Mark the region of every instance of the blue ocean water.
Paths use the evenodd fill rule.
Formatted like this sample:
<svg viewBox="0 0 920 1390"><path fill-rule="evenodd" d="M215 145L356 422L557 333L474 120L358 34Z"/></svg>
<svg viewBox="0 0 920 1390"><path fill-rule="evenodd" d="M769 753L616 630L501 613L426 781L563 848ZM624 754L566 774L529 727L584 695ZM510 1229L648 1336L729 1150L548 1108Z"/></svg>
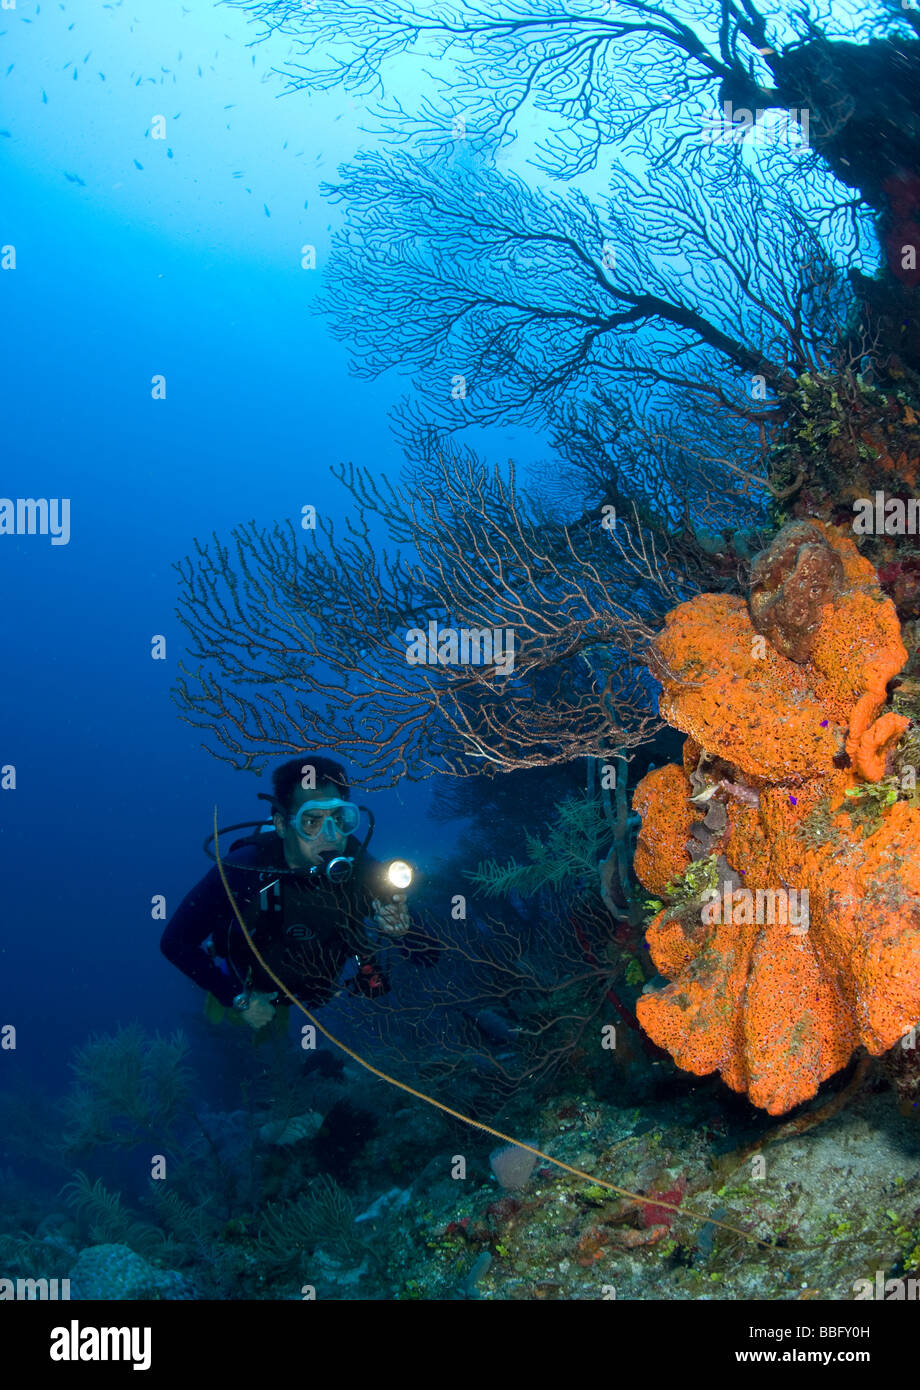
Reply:
<svg viewBox="0 0 920 1390"><path fill-rule="evenodd" d="M350 378L346 352L311 313L336 216L318 191L359 140L357 115L334 97L293 101L264 79L268 61L242 16L206 4L162 6L151 2L132 6L28 6L4 14L3 218L4 242L16 246L16 271L4 277L4 490L9 497L69 498L70 535L66 546L39 536L8 536L4 545L4 761L16 766L16 790L2 803L5 888L4 986L30 1004L19 1058L36 1078L60 1077L60 1060L75 1041L124 1017L169 1030L190 992L159 955L150 898L161 893L172 907L209 864L200 851L216 801L226 824L258 816L257 783L203 752L197 731L179 720L169 697L185 636L174 616L178 584L171 566L202 540L247 521L299 520L304 505L341 517L348 500L329 474L329 465L347 460L394 473L402 461L387 424L393 387ZM405 788L375 799L380 825L376 846L386 855L410 841L430 852L445 829L425 823L426 790ZM317 272L299 268L304 243L317 247ZM166 400L152 400L152 378L166 377ZM165 114L167 138L151 139L152 121ZM166 637L166 660L150 656L155 635Z"/></svg>
<svg viewBox="0 0 920 1390"><path fill-rule="evenodd" d="M314 308L340 215L319 190L341 163L372 142L360 107L338 93L291 99L270 70L280 48L256 46L246 17L205 0L170 4L19 4L0 15L3 57L0 220L10 268L0 284L6 358L3 386L3 495L47 499L68 522L59 534L5 534L1 557L5 667L0 718L6 786L0 810L3 873L2 1022L16 1030L2 1087L7 1105L0 1165L8 1176L5 1230L37 1230L43 1213L64 1210L61 1177L85 1167L129 1204L145 1203L146 1147L92 1146L48 1166L56 1103L73 1090L73 1059L93 1038L190 1035L195 1106L235 1115L266 1064L229 1026L217 1031L203 1017L204 994L160 955L163 920L212 865L201 849L217 805L221 825L264 819L267 778L236 770L204 750L201 732L181 720L170 694L188 641L175 613L179 582L172 566L213 535L225 541L235 525L299 521L305 507L341 524L355 504L328 470L347 461L395 480L405 460L390 426L399 384L359 380ZM459 823L430 819L431 785L406 781L364 797L377 816L373 852L430 867L455 846ZM501 455L534 453L534 445L510 429L494 433ZM10 1268L27 1273L35 1262L4 1247ZM335 1002L322 1015L335 1025Z"/></svg>

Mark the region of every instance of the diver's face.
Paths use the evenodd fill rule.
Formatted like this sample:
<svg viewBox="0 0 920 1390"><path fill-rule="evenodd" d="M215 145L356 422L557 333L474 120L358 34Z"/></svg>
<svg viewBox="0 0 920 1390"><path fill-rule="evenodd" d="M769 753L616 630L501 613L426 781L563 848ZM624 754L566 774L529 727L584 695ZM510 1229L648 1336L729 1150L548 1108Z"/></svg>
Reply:
<svg viewBox="0 0 920 1390"><path fill-rule="evenodd" d="M338 854L344 853L347 840L346 834L337 828L334 829L328 818L319 834L310 840L301 836L289 821L305 803L327 801L340 796L339 791L330 784L324 784L308 792L299 787L295 793L288 817L276 812L272 818L278 835L283 839L285 857L289 867L306 869L322 863L322 856L329 851Z"/></svg>

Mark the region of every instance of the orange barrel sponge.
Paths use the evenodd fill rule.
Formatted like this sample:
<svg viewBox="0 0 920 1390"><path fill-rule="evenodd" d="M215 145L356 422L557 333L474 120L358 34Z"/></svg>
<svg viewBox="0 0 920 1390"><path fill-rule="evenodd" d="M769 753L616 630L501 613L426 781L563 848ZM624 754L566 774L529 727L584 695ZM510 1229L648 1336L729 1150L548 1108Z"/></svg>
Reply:
<svg viewBox="0 0 920 1390"><path fill-rule="evenodd" d="M911 721L906 717L890 711L880 717L861 734L856 742L854 762L857 775L867 782L879 782L886 774L886 756L897 744Z"/></svg>
<svg viewBox="0 0 920 1390"><path fill-rule="evenodd" d="M663 686L659 709L668 722L687 733L710 754L721 757L750 775L773 781L797 782L820 771L830 773L844 740L844 731L833 724L809 687L807 670L775 650L754 628L745 600L733 596L705 594L679 606L666 617L664 631L653 641L651 669Z"/></svg>
<svg viewBox="0 0 920 1390"><path fill-rule="evenodd" d="M669 764L652 770L637 784L633 798L633 808L642 819L635 857L635 872L643 886L653 894L661 894L670 882L684 873L691 863L687 845L692 825L701 818L701 812L688 800L692 794L691 783L682 768Z"/></svg>
<svg viewBox="0 0 920 1390"><path fill-rule="evenodd" d="M842 536L829 524L814 523L843 565L842 589L831 603L825 604L810 656L815 672L814 691L827 708L831 718L849 722L847 753L854 759L857 743L886 701L886 684L903 668L908 655L903 643L896 608L882 591L872 564L860 555L851 537Z"/></svg>
<svg viewBox="0 0 920 1390"><path fill-rule="evenodd" d="M838 797L823 796L826 815L815 822L818 785L791 792L781 786L761 795L759 809L738 808L719 852L730 875L718 900L662 909L648 929L647 938L654 964L671 983L638 999L636 1016L655 1043L669 1051L678 1065L700 1076L718 1068L727 1084L773 1114L780 1114L814 1096L820 1083L846 1065L858 1044L877 1056L894 1046L920 1018L920 811L901 800L883 811L880 825L869 834L848 812L831 814ZM677 777L660 780L676 790L674 807L654 806L652 815L667 825L681 812L683 797ZM747 850L759 840L764 852L750 856ZM755 818L760 832L751 838Z"/></svg>
<svg viewBox="0 0 920 1390"><path fill-rule="evenodd" d="M853 541L822 522L794 523L754 562L752 604L727 595L703 595L674 609L653 645L651 667L662 684L661 712L694 741L685 748L686 768L660 768L640 783L634 804L644 818L634 868L644 887L667 898L666 886L685 863L696 810L688 800L695 757L718 779L712 791L726 806L717 851L721 890L659 913L647 931L652 960L670 983L639 998L636 1015L652 1039L694 1075L719 1070L726 1083L774 1115L814 1096L821 1082L843 1067L860 1044L876 1056L892 1048L920 1019L920 809L903 800L878 805L845 795L885 776L887 759L907 726L904 717L885 709L888 682L907 660L896 613Z"/></svg>

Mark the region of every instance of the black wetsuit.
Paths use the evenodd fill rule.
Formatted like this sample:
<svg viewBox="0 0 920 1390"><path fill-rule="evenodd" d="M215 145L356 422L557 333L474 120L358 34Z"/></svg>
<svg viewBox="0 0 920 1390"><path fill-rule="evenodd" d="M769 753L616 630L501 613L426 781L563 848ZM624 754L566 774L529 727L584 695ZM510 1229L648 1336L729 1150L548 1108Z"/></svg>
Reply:
<svg viewBox="0 0 920 1390"><path fill-rule="evenodd" d="M228 854L224 862L228 882L253 940L264 958L297 998L315 1007L327 1001L336 990L346 961L353 957L358 990L372 996L386 991L386 981L375 960L366 920L373 916L372 900L390 901L393 889L384 885L382 865L366 854L358 856L351 879L344 884L332 885L321 875L277 873L284 862L281 841L274 833L264 833ZM164 930L160 950L180 970L227 1007L245 988L276 993L278 988L254 958L230 906L216 865L183 899ZM350 836L345 853L356 856L360 844Z"/></svg>

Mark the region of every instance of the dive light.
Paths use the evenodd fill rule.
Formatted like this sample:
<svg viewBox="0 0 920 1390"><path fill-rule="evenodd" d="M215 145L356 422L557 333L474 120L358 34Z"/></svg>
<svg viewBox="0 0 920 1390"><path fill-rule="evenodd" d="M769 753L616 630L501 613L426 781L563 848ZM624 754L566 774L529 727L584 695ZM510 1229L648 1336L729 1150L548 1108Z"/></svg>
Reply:
<svg viewBox="0 0 920 1390"><path fill-rule="evenodd" d="M394 859L387 865L386 872L387 881L396 892L402 892L410 886L414 877L412 868L406 861L399 859Z"/></svg>

